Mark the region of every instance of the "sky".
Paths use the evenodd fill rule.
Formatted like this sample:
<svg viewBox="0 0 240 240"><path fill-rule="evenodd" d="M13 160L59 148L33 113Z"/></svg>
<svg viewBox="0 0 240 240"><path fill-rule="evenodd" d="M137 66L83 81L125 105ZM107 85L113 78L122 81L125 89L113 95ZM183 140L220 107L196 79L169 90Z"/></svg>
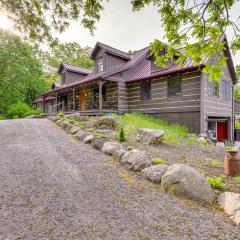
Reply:
<svg viewBox="0 0 240 240"><path fill-rule="evenodd" d="M109 2L105 2L104 6L104 10L101 14L101 18L96 26L97 28L93 37L88 30L83 28L79 23L75 22L72 23L67 31L61 34L57 34L57 36L61 42L78 42L83 47L88 46L93 47L97 41L102 42L111 46L127 52L130 50L137 50L146 47L155 39L163 40L164 34L163 28L161 25L160 17L157 11L157 8L153 6L147 6L138 12L133 12L131 8L130 0L110 0ZM12 29L12 23L0 12L0 27L7 29ZM240 14L240 2L230 12L231 16L236 17ZM234 64L236 65L240 65L240 52L235 56L233 56ZM233 31L228 31L227 36L229 40L232 38Z"/></svg>

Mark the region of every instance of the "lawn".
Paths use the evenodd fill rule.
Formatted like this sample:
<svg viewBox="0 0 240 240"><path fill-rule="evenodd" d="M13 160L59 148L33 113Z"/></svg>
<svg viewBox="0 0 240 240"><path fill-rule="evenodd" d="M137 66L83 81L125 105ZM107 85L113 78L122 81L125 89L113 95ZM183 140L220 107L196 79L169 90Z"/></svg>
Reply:
<svg viewBox="0 0 240 240"><path fill-rule="evenodd" d="M142 128L148 128L155 129L164 130L165 134L165 141L166 143L175 144L179 144L186 140L184 137L186 137L189 132L187 128L181 125L177 124L171 124L165 121L158 119L152 117L148 115L144 115L139 113L128 113L130 114L119 115L121 116L118 115L120 119L120 124L123 128L125 132L127 137L131 136L135 136L137 132L137 129Z"/></svg>

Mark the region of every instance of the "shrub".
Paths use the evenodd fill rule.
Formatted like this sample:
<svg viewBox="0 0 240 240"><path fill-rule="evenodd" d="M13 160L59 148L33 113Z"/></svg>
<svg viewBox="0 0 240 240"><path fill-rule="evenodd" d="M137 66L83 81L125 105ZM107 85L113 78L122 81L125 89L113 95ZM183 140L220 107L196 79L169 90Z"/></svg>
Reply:
<svg viewBox="0 0 240 240"><path fill-rule="evenodd" d="M6 118L6 116L2 114L0 114L0 120L5 120Z"/></svg>
<svg viewBox="0 0 240 240"><path fill-rule="evenodd" d="M240 175L238 176L237 176L234 178L237 183L240 183Z"/></svg>
<svg viewBox="0 0 240 240"><path fill-rule="evenodd" d="M22 118L26 117L30 115L37 115L41 114L41 111L38 109L33 108L28 105L27 104L22 102L18 102L18 103L11 105L9 109L8 110L8 117L11 118Z"/></svg>
<svg viewBox="0 0 240 240"><path fill-rule="evenodd" d="M235 121L235 128L236 128L240 129L240 122Z"/></svg>
<svg viewBox="0 0 240 240"><path fill-rule="evenodd" d="M160 158L156 158L151 162L155 165L160 164L165 164L166 163L165 160L164 160Z"/></svg>
<svg viewBox="0 0 240 240"><path fill-rule="evenodd" d="M216 178L207 178L207 180L210 185L213 189L222 190L226 190L226 188L227 188L225 183L222 182L222 178L218 177L214 177Z"/></svg>
<svg viewBox="0 0 240 240"><path fill-rule="evenodd" d="M121 128L118 138L119 142L124 142L126 140L125 135L123 128Z"/></svg>

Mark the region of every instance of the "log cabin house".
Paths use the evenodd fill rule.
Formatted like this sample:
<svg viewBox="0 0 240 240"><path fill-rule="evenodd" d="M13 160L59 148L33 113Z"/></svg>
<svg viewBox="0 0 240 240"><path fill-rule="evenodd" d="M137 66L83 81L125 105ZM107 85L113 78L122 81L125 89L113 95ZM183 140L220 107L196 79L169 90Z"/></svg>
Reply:
<svg viewBox="0 0 240 240"><path fill-rule="evenodd" d="M59 111L59 105L66 112L79 112L84 115L97 115L115 112L118 113L139 112L169 121L169 122L182 124L188 127L191 131L199 133L206 133L210 132L217 140L229 139L233 138L234 119L233 96L233 86L236 82L236 76L230 52L225 35L221 40L225 42L225 48L223 53L227 58L227 64L224 68L219 86L215 86L212 81L209 81L208 74L201 72L205 62L198 66L194 66L190 58L182 67L170 61L168 68L159 68L154 64L154 60L150 55L150 48L147 47L129 54L99 42L97 42L91 54L95 64L94 68L90 70L75 66L66 63L62 63L58 70L61 77L61 82L53 84L51 91L45 93L33 103L43 107L45 111L56 107Z"/></svg>

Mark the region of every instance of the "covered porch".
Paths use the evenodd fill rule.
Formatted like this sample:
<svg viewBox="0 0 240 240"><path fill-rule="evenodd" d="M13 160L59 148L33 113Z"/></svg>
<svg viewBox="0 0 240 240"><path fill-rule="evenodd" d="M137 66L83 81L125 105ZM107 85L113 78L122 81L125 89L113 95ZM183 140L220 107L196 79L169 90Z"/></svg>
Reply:
<svg viewBox="0 0 240 240"><path fill-rule="evenodd" d="M93 80L95 81L84 82L73 85L66 86L52 91L43 95L43 100L50 96L55 97L55 104L47 108L44 100L43 102L43 107L44 111L51 114L55 114L62 110L67 113L78 112L83 115L101 115L110 113L114 112L118 112L118 83L114 81L98 80Z"/></svg>

